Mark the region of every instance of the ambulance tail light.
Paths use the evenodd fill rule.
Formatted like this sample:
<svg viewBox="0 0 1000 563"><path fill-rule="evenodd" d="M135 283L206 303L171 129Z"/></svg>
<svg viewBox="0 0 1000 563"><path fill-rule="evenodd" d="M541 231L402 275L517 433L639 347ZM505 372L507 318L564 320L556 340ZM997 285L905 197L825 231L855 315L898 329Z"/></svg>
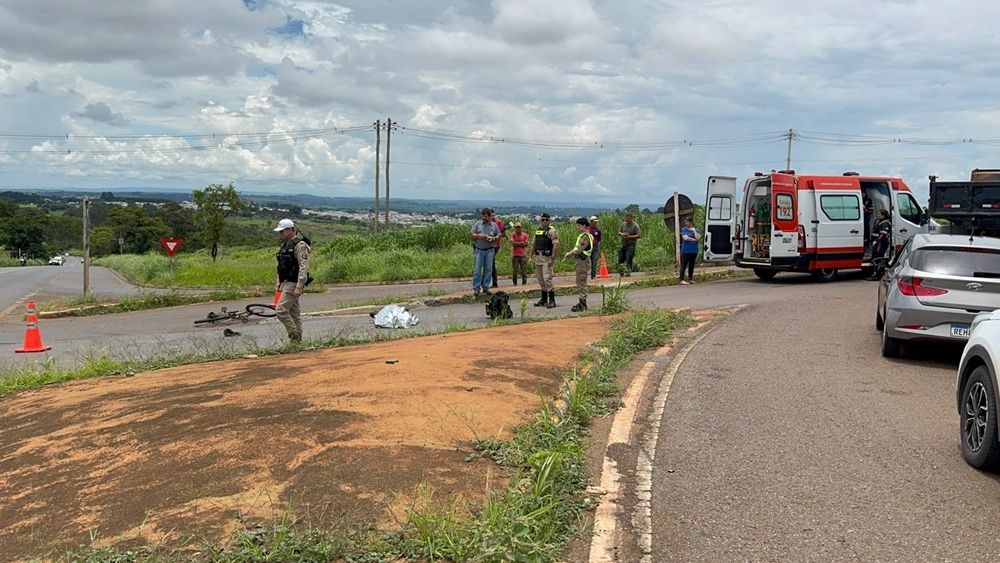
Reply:
<svg viewBox="0 0 1000 563"><path fill-rule="evenodd" d="M949 292L944 289L921 286L925 279L917 277L901 277L898 282L898 287L901 294L909 296L922 297L930 297L942 295Z"/></svg>
<svg viewBox="0 0 1000 563"><path fill-rule="evenodd" d="M798 225L797 229L798 235L798 250L800 253L804 253L806 249L806 241L805 230L803 225Z"/></svg>

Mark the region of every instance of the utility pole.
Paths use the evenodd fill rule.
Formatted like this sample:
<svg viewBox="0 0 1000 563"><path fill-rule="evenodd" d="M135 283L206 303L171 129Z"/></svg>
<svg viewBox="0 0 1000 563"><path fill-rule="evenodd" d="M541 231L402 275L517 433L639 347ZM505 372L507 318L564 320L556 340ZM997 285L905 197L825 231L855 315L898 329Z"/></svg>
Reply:
<svg viewBox="0 0 1000 563"><path fill-rule="evenodd" d="M788 141L787 147L786 164L786 170L791 170L791 159L792 141L795 136L793 129L790 128L786 136Z"/></svg>
<svg viewBox="0 0 1000 563"><path fill-rule="evenodd" d="M376 150L375 173L375 194L374 217L373 228L374 232L377 232L379 228L379 210L380 188L380 170L381 166L380 159L380 145L381 121L377 120L375 123L376 137Z"/></svg>
<svg viewBox="0 0 1000 563"><path fill-rule="evenodd" d="M87 297L89 293L89 275L90 257L89 234L89 198L85 196L82 199L82 210L83 232L82 236L83 256L83 296Z"/></svg>
<svg viewBox="0 0 1000 563"><path fill-rule="evenodd" d="M386 186L385 205L385 227L389 228L390 204L390 177L389 173L390 155L391 132L393 124L391 118L387 118L386 123L387 132L386 139L387 142L385 164L385 182Z"/></svg>

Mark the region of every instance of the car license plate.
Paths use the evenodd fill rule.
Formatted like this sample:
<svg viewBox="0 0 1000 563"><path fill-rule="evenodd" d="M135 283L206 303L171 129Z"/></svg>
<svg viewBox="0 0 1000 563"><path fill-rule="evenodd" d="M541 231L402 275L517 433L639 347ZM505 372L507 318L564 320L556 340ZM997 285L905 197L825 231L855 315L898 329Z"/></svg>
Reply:
<svg viewBox="0 0 1000 563"><path fill-rule="evenodd" d="M961 337L968 338L970 335L970 325L953 324L951 327L951 336L956 337Z"/></svg>

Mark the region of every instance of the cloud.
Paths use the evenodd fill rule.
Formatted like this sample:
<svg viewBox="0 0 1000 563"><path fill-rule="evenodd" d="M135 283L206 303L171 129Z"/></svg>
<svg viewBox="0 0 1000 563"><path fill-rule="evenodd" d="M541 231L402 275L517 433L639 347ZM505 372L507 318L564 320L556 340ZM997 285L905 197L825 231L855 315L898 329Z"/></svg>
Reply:
<svg viewBox="0 0 1000 563"><path fill-rule="evenodd" d="M31 80L25 87L25 91L34 94L41 93L41 89L37 80Z"/></svg>
<svg viewBox="0 0 1000 563"><path fill-rule="evenodd" d="M88 119L100 123L111 125L117 127L124 127L129 124L129 120L120 112L113 112L109 105L103 102L99 102L94 104L88 104L82 112L75 112L71 114L71 117Z"/></svg>
<svg viewBox="0 0 1000 563"><path fill-rule="evenodd" d="M562 189L556 185L547 185L538 174L533 174L527 183L528 189L535 193L550 194L555 194L562 193Z"/></svg>

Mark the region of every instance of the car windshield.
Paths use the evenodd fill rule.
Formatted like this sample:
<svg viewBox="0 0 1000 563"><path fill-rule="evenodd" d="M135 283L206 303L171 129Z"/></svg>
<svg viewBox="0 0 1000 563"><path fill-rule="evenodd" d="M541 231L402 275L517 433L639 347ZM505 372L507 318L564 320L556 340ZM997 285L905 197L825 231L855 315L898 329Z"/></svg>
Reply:
<svg viewBox="0 0 1000 563"><path fill-rule="evenodd" d="M970 277L1000 278L1000 250L972 247L950 248L931 248L918 249L914 251L910 263L914 269L936 274Z"/></svg>

